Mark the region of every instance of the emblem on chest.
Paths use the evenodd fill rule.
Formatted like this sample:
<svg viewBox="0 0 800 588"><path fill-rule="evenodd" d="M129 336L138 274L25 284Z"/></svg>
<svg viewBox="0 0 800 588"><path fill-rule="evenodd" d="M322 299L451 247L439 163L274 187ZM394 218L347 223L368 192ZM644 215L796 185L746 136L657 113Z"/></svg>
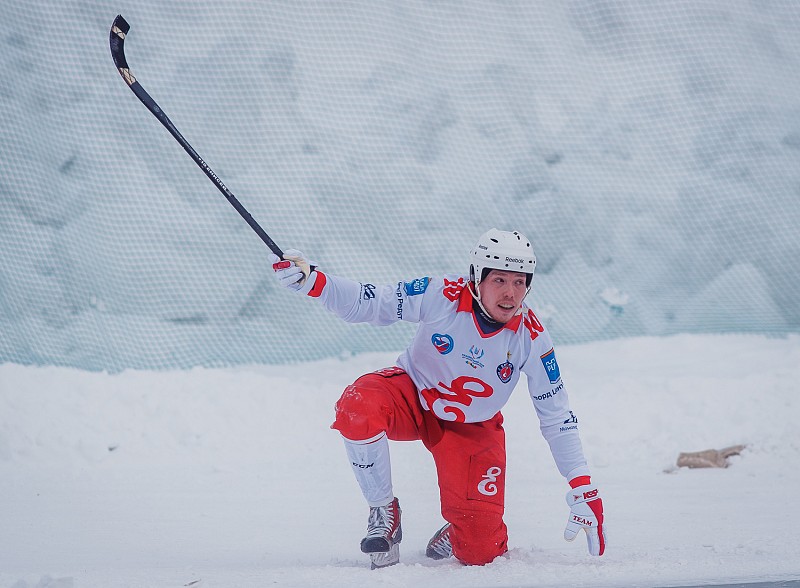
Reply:
<svg viewBox="0 0 800 588"><path fill-rule="evenodd" d="M497 366L496 372L498 377L502 383L508 383L511 379L513 375L514 371L514 367L510 360L511 352L507 352L507 360Z"/></svg>
<svg viewBox="0 0 800 588"><path fill-rule="evenodd" d="M485 353L483 349L477 347L477 346L471 345L468 353L462 353L461 357L465 360L466 364L475 369L484 367L484 364L480 361L484 356Z"/></svg>

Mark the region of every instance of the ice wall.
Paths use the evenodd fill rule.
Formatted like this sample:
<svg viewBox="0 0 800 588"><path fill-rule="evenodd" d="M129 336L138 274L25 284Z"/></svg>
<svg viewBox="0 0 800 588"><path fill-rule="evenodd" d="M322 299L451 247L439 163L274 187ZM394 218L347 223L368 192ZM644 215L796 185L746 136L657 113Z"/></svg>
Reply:
<svg viewBox="0 0 800 588"><path fill-rule="evenodd" d="M467 252L481 232L493 226L524 231L534 242L540 264L529 301L560 343L633 335L741 331L781 334L800 330L800 11L798 2L740 3L717 1L618 2L590 0L566 2L181 2L0 2L0 360L109 370L288 361L401 348L413 327L344 326L313 303L279 290L269 274L266 248L118 77L108 51L108 30L118 11L133 25L125 47L133 73L208 163L281 246L301 248L329 272L378 283L468 269Z"/></svg>

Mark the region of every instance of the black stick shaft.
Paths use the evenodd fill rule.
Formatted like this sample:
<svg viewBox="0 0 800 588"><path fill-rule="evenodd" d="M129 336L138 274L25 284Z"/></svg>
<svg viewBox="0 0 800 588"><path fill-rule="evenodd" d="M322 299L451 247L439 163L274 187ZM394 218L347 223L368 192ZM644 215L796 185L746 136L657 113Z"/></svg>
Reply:
<svg viewBox="0 0 800 588"><path fill-rule="evenodd" d="M120 14L115 19L110 32L110 46L113 59L123 79L134 93L145 106L164 126L208 177L254 231L270 249L275 254L283 259L283 252L256 221L217 175L199 155L186 139L181 134L169 118L139 83L130 72L124 53L124 39L131 27Z"/></svg>

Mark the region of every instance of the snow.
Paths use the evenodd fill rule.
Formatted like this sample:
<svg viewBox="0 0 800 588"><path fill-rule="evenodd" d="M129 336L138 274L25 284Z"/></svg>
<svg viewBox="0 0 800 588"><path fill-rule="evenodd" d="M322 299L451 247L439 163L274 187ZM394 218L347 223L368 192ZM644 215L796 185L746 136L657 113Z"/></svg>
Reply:
<svg viewBox="0 0 800 588"><path fill-rule="evenodd" d="M800 6L795 0L749 3L712 0L653 2L578 0L569 3L459 1L219 2L0 0L0 454L0 586L12 588L338 586L643 586L800 578L793 492L800 486L797 383L800 379L800 206ZM361 373L391 364L412 328L349 326L273 284L263 245L121 81L108 54L108 28L119 11L132 23L126 49L134 74L208 163L281 246L301 248L331 273L377 282L466 270L467 249L489 227L522 230L536 244L539 266L530 301L553 334L594 477L605 495L610 551L598 560L562 538L566 488L541 437L526 391L518 389L505 411L509 445L507 507L511 552L484 568L426 560L423 546L441 523L432 461L420 444L392 444L396 489L405 510L401 565L372 573L358 547L367 512L330 421L338 393ZM725 470L676 469L679 452L746 444Z"/></svg>
<svg viewBox="0 0 800 588"><path fill-rule="evenodd" d="M0 366L0 585L17 588L130 587L300 587L653 586L800 579L800 535L796 531L793 493L800 485L800 442L796 428L800 418L800 335L773 338L751 335L679 335L657 338L634 338L556 347L593 475L604 497L610 544L603 558L589 557L582 535L572 544L561 538L566 519L565 488L541 435L523 383L505 408L509 461L506 519L510 535L510 553L485 567L465 567L452 560L436 562L424 558L425 543L442 522L432 460L420 443L391 443L395 489L404 509L400 565L373 572L357 547L366 524L367 509L347 464L338 433L329 429L333 404L344 387L362 373L394 363L395 354L376 353L297 364L175 371L124 371L115 375L58 367ZM679 452L746 444L747 448L724 469L691 470L674 466Z"/></svg>

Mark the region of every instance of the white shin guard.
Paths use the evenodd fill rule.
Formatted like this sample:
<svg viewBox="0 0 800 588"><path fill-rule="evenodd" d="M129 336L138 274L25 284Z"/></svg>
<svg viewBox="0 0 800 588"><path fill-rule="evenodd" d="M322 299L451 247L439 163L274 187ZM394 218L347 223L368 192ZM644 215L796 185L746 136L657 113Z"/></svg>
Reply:
<svg viewBox="0 0 800 588"><path fill-rule="evenodd" d="M388 439L384 431L377 436L364 440L351 440L343 437L347 455L356 478L364 496L370 507L384 506L390 503L394 498L392 486L390 457Z"/></svg>

